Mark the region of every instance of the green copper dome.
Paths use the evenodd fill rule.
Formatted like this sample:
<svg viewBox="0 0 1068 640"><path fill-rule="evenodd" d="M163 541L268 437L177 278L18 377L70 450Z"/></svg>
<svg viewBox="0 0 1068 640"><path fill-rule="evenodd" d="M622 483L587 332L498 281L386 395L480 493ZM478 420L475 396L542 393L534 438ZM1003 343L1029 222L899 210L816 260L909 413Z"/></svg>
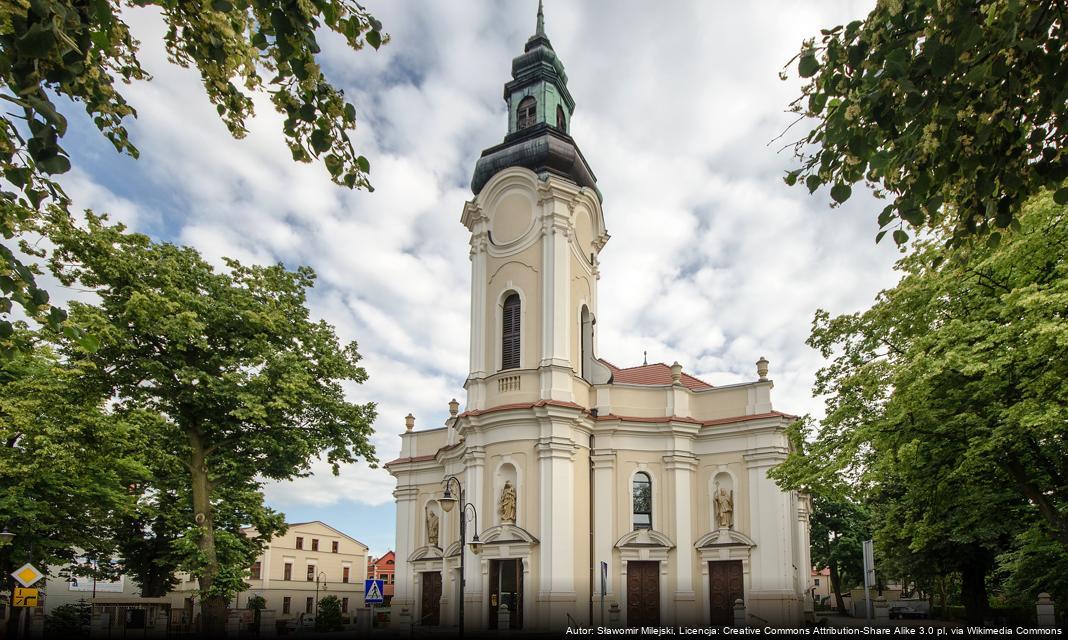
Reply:
<svg viewBox="0 0 1068 640"><path fill-rule="evenodd" d="M502 144L486 149L477 163L471 185L475 195L499 171L512 166L526 166L540 175L550 173L570 179L580 185L596 189L596 179L574 141L569 134L571 118L576 104L568 89L564 67L545 32L543 7L539 1L536 31L528 40L521 55L512 60L512 80L505 84L503 96L508 106L508 131Z"/></svg>

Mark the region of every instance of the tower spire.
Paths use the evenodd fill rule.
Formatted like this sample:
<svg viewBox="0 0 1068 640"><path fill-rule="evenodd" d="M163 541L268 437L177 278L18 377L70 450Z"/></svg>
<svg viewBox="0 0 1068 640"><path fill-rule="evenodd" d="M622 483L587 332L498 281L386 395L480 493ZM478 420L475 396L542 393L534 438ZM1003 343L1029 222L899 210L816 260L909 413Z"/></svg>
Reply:
<svg viewBox="0 0 1068 640"><path fill-rule="evenodd" d="M543 1L539 0L537 16L536 31L535 36L545 36L544 23Z"/></svg>

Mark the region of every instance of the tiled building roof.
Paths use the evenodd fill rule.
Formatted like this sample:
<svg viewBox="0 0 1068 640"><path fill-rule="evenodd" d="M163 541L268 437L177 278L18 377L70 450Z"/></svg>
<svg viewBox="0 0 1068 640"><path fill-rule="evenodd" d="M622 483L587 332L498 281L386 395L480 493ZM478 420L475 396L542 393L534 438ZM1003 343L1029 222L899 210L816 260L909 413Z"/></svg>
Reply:
<svg viewBox="0 0 1068 640"><path fill-rule="evenodd" d="M672 385L671 367L663 363L656 363L626 368L620 368L603 359L599 360L612 371L613 383L645 385ZM713 388L712 385L683 372L680 380L684 386L692 390L704 390Z"/></svg>

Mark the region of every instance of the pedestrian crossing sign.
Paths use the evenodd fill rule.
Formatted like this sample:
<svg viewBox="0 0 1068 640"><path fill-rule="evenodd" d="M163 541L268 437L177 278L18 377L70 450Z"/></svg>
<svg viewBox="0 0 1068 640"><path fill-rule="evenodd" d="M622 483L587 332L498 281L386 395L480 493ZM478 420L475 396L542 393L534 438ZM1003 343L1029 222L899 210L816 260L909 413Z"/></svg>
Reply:
<svg viewBox="0 0 1068 640"><path fill-rule="evenodd" d="M365 604L380 604L384 602L383 591L383 580L367 579L365 582Z"/></svg>

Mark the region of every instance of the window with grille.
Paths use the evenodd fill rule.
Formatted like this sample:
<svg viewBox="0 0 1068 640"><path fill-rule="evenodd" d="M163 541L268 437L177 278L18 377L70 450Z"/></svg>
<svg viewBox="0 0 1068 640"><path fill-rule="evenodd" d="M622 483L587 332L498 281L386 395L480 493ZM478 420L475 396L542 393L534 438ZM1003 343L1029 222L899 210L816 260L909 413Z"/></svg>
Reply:
<svg viewBox="0 0 1068 640"><path fill-rule="evenodd" d="M652 529L651 514L651 504L652 500L651 491L651 480L648 474L639 471L634 477L632 489L633 501L633 529Z"/></svg>
<svg viewBox="0 0 1068 640"><path fill-rule="evenodd" d="M517 111L517 130L526 128L535 124L536 120L536 99L528 95L520 101Z"/></svg>
<svg viewBox="0 0 1068 640"><path fill-rule="evenodd" d="M521 307L520 298L517 293L512 293L505 300L503 310L502 333L502 353L501 370L520 368L520 323Z"/></svg>
<svg viewBox="0 0 1068 640"><path fill-rule="evenodd" d="M287 614L291 613L291 597L287 596L284 596L283 599L282 609L282 613Z"/></svg>

